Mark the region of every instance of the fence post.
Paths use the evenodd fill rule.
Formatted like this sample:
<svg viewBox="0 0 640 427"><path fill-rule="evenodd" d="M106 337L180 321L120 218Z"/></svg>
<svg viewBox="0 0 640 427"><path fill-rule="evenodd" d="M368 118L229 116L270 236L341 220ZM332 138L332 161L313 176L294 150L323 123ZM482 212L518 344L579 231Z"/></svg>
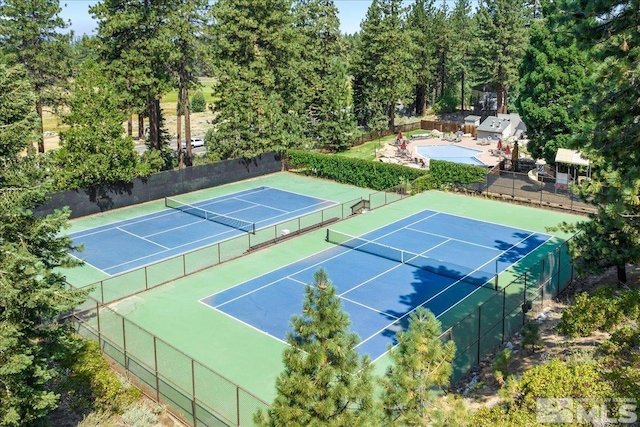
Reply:
<svg viewBox="0 0 640 427"><path fill-rule="evenodd" d="M155 335L151 335L153 336L153 341L154 363L154 368L156 391L156 401L160 403L159 388L159 380L158 367L157 346L157 338Z"/></svg>
<svg viewBox="0 0 640 427"><path fill-rule="evenodd" d="M100 312L100 304L97 300L96 302L96 316L97 320L98 338L98 343L100 348L102 348L101 341L101 331Z"/></svg>
<svg viewBox="0 0 640 427"><path fill-rule="evenodd" d="M123 316L122 318L122 323L123 343L123 352L125 368L125 369L128 375L129 372L129 367L127 355L126 334L125 318Z"/></svg>
<svg viewBox="0 0 640 427"><path fill-rule="evenodd" d="M481 359L480 352L481 354L481 348L480 344L481 340L481 330L482 320L481 322L482 316L482 306L478 306L478 326L477 347L477 363L479 363Z"/></svg>
<svg viewBox="0 0 640 427"><path fill-rule="evenodd" d="M195 379L195 362L193 358L191 358L192 383L192 405L193 425L197 427L197 407L196 400Z"/></svg>
<svg viewBox="0 0 640 427"><path fill-rule="evenodd" d="M502 320L502 332L501 343L504 344L506 329L505 325L506 313L506 289L502 289L503 298L503 302L502 313L503 311Z"/></svg>
<svg viewBox="0 0 640 427"><path fill-rule="evenodd" d="M241 425L240 403L240 391L239 387L236 387L236 399L237 421L236 425L239 426Z"/></svg>

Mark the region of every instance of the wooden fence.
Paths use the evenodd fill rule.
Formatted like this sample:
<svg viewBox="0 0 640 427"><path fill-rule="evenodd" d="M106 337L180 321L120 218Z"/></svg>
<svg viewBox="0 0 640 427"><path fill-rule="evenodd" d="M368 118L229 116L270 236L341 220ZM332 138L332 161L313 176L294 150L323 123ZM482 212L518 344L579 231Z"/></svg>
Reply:
<svg viewBox="0 0 640 427"><path fill-rule="evenodd" d="M476 126L470 125L465 125L455 122L447 122L424 120L419 121L421 122L417 122L394 126L394 130L388 129L380 131L362 134L351 144L354 146L360 145L387 136L396 134L399 132L404 132L421 129L424 130L437 130L444 133L449 132L454 133L462 129L464 133L468 133L476 137L477 130Z"/></svg>

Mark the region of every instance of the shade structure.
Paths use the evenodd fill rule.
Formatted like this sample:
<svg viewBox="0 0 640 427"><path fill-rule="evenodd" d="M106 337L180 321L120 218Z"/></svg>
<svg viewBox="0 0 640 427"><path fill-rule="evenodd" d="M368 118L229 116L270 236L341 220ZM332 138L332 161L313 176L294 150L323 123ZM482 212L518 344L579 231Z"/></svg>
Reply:
<svg viewBox="0 0 640 427"><path fill-rule="evenodd" d="M406 150L406 145L405 141L402 141L400 148L402 150Z"/></svg>
<svg viewBox="0 0 640 427"><path fill-rule="evenodd" d="M507 145L505 148L505 153L506 155L510 155L512 154L510 146Z"/></svg>
<svg viewBox="0 0 640 427"><path fill-rule="evenodd" d="M397 137L398 140L402 140L403 138L402 131L399 131Z"/></svg>
<svg viewBox="0 0 640 427"><path fill-rule="evenodd" d="M502 150L503 146L502 141L503 140L499 139L497 144L497 148L498 150Z"/></svg>

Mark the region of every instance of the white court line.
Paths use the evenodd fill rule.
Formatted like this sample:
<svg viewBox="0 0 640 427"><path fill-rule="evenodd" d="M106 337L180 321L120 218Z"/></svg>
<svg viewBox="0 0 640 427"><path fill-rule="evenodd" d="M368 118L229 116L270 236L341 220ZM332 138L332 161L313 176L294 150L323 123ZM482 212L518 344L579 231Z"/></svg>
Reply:
<svg viewBox="0 0 640 427"><path fill-rule="evenodd" d="M199 302L207 307L216 311L231 319L240 323L256 331L260 332L260 333L283 343L289 345L286 341L272 335L263 330L260 329L237 318L221 310L218 310L217 308L205 303L201 299Z"/></svg>
<svg viewBox="0 0 640 427"><path fill-rule="evenodd" d="M450 241L455 241L475 246L487 249L491 249L493 250L500 251L501 250L494 247L484 245L463 240L446 236L431 232L417 229L408 227L410 228L407 228L412 231L424 234L448 239ZM526 231L528 230L523 230Z"/></svg>
<svg viewBox="0 0 640 427"><path fill-rule="evenodd" d="M158 243L152 241L144 237L128 231L117 227L117 230L121 231L132 236L160 247L166 250L170 250L171 249Z"/></svg>

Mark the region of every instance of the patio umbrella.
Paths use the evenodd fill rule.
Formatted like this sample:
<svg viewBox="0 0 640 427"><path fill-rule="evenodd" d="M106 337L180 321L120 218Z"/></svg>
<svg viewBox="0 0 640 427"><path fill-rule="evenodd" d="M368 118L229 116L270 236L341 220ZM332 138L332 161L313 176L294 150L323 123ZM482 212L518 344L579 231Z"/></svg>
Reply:
<svg viewBox="0 0 640 427"><path fill-rule="evenodd" d="M400 131L399 130L397 137L398 140L402 140L403 138L402 132Z"/></svg>
<svg viewBox="0 0 640 427"><path fill-rule="evenodd" d="M401 145L400 149L404 151L405 149L406 151L406 144L404 140L403 140L401 144Z"/></svg>
<svg viewBox="0 0 640 427"><path fill-rule="evenodd" d="M511 155L512 153L509 145L508 144L505 148L505 154L507 155Z"/></svg>
<svg viewBox="0 0 640 427"><path fill-rule="evenodd" d="M503 146L502 144L502 140L500 139L499 139L497 144L497 148L498 150L502 150Z"/></svg>

